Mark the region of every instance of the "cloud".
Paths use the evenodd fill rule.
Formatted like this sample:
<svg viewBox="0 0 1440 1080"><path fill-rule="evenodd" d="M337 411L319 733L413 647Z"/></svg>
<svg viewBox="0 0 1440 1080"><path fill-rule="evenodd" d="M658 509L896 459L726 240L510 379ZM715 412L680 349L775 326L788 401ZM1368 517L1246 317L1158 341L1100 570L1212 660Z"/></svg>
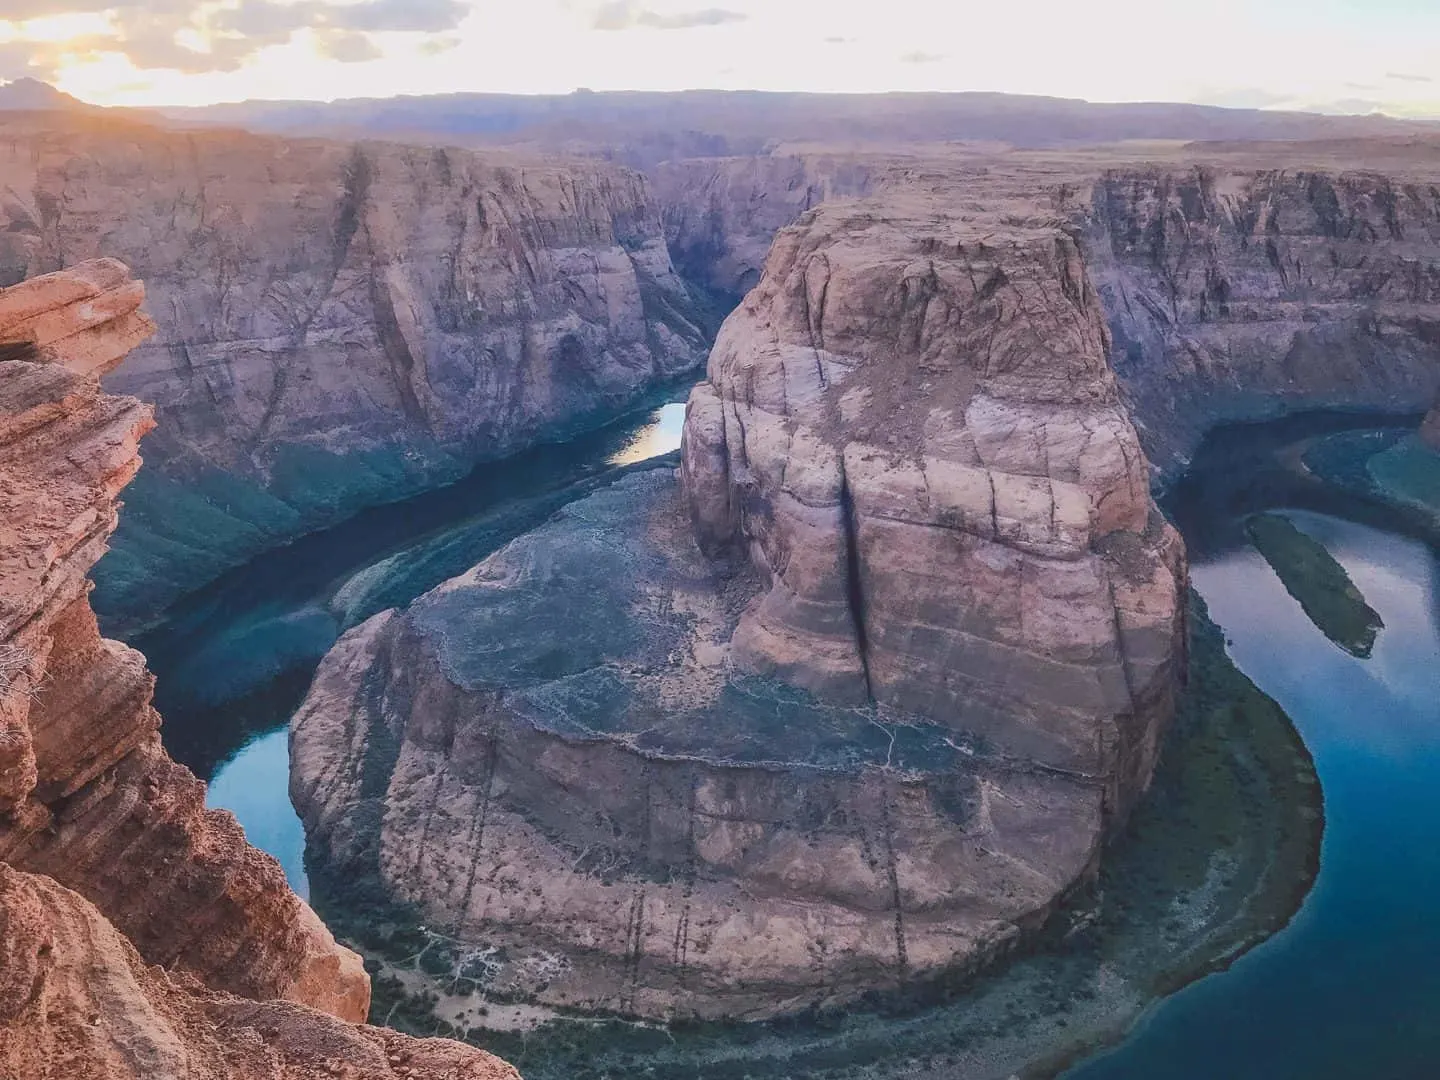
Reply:
<svg viewBox="0 0 1440 1080"><path fill-rule="evenodd" d="M24 77L29 77L49 80L55 76L55 64L53 60L47 61L43 54L38 53L34 45L27 42L9 42L0 44L0 80L7 81Z"/></svg>
<svg viewBox="0 0 1440 1080"><path fill-rule="evenodd" d="M326 24L360 32L419 32L434 33L455 29L468 13L469 8L458 0L368 0L368 2L330 8Z"/></svg>
<svg viewBox="0 0 1440 1080"><path fill-rule="evenodd" d="M16 22L44 15L110 12L111 34L93 34L64 43L63 51L73 57L90 58L119 53L141 70L168 69L190 74L234 71L265 48L289 43L299 31L310 31L321 54L346 63L378 59L381 49L366 35L389 32L441 33L456 29L470 11L462 0L366 0L338 5L327 0L299 0L290 4L271 0L241 0L238 6L216 10L204 7L195 0L4 0L4 18ZM53 74L55 63L45 58L56 51L55 44L20 41L7 44L0 73L28 65L27 74ZM181 38L204 41L205 48L191 48Z"/></svg>
<svg viewBox="0 0 1440 1080"><path fill-rule="evenodd" d="M919 51L914 51L901 55L900 62L908 64L921 64L936 63L947 59L946 55Z"/></svg>
<svg viewBox="0 0 1440 1080"><path fill-rule="evenodd" d="M749 17L741 12L719 8L710 8L666 14L642 7L633 0L612 0L597 8L592 24L592 29L606 31L621 31L639 27L666 30L676 30L715 26L746 21Z"/></svg>
<svg viewBox="0 0 1440 1080"><path fill-rule="evenodd" d="M382 54L371 38L364 33L342 30L331 32L321 37L318 44L322 55L341 62L351 63L378 59Z"/></svg>
<svg viewBox="0 0 1440 1080"><path fill-rule="evenodd" d="M1385 78L1398 81L1417 83L1432 83L1436 80L1429 76L1416 74L1395 72L1387 72Z"/></svg>

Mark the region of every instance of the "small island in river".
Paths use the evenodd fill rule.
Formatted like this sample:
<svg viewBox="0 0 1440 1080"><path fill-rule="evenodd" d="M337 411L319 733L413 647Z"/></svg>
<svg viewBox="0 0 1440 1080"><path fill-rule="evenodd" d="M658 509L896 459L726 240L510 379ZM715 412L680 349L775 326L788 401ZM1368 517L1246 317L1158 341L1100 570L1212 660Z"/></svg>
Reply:
<svg viewBox="0 0 1440 1080"><path fill-rule="evenodd" d="M1382 618L1366 601L1341 564L1317 541L1295 526L1288 518L1276 513L1264 513L1250 518L1246 526L1249 537L1283 583L1288 593L1300 603L1307 616L1330 640L1356 657L1369 658L1378 633L1384 624Z"/></svg>

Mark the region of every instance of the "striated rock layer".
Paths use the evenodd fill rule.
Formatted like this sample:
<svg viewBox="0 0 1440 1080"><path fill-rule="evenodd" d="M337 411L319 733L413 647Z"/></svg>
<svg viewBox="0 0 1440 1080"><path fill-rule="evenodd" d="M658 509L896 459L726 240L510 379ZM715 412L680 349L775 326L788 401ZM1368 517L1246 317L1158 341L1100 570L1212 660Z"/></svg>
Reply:
<svg viewBox="0 0 1440 1080"><path fill-rule="evenodd" d="M134 399L104 395L96 381L154 328L140 307L145 290L118 261L100 259L0 291L0 1071L6 1076L311 1076L317 1063L352 1059L362 1076L390 1077L398 1046L389 1036L363 1034L314 1010L352 1022L365 1019L370 983L356 955L338 945L310 908L290 890L276 861L250 846L231 814L205 809L203 784L167 757L160 744L150 676L140 653L100 637L89 603L89 574L117 523L118 494L139 468L138 440L154 426L149 409ZM455 1076L504 1076L486 1060ZM434 1051L436 1067L463 1061L459 1049Z"/></svg>
<svg viewBox="0 0 1440 1080"><path fill-rule="evenodd" d="M736 303L757 283L775 234L809 209L832 199L870 195L887 169L872 159L831 155L776 155L746 157L708 158L663 162L648 170L661 211L671 257L686 276Z"/></svg>
<svg viewBox="0 0 1440 1080"><path fill-rule="evenodd" d="M364 506L458 476L478 460L500 457L608 416L657 383L700 365L708 343L704 314L670 264L657 207L639 174L594 163L555 165L466 151L256 137L236 132L170 133L133 122L19 118L0 125L0 285L102 253L123 257L147 283L158 334L136 348L107 380L108 387L154 404L160 428L148 444L150 467L130 494L131 512L102 578L106 610L146 614L258 550Z"/></svg>
<svg viewBox="0 0 1440 1080"><path fill-rule="evenodd" d="M1149 456L1164 480L1175 478L1210 427L1315 408L1376 409L1401 413L1425 412L1440 391L1440 173L1433 143L1360 143L1192 145L1160 164L1136 160L1122 147L1071 155L1015 154L918 146L842 156L816 153L686 161L652 169L672 249L693 275L720 289L733 282L753 283L773 232L819 201L905 190L926 176L948 185L959 208L1050 205L1073 224L1112 333L1111 360Z"/></svg>
<svg viewBox="0 0 1440 1080"><path fill-rule="evenodd" d="M918 193L818 211L778 238L763 281L726 325L710 358L709 379L692 394L685 431L684 484L702 547L744 549L768 581L768 591L743 616L734 641L739 669L779 676L831 700L881 703L937 718L985 737L997 751L1110 781L1111 804L1120 809L1144 786L1154 761L1156 718L1165 716L1176 672L1181 545L1149 499L1147 464L1106 361L1108 341L1103 314L1074 238L1043 219L945 218L943 197Z"/></svg>
<svg viewBox="0 0 1440 1080"><path fill-rule="evenodd" d="M1104 836L1146 786L1183 666L1183 550L1148 498L1146 463L1106 362L1107 329L1073 237L1050 221L956 215L942 196L917 189L905 198L821 207L779 237L761 282L726 324L687 412L682 470L645 471L587 498L401 612L384 612L345 636L325 661L292 727L292 796L306 823L315 884L330 910L365 920L376 897L491 953L489 990L548 1003L656 1015L765 1016L971 967L1005 950L1096 869Z"/></svg>
<svg viewBox="0 0 1440 1080"><path fill-rule="evenodd" d="M519 1080L515 1070L488 1054L449 1040L410 1038L382 1028L352 1025L310 1008L280 1000L253 1001L212 990L190 976L148 964L125 937L86 899L45 876L20 873L0 862L0 1076L17 1080L63 1077L73 1080L304 1080L339 1076L366 1080Z"/></svg>
<svg viewBox="0 0 1440 1080"><path fill-rule="evenodd" d="M1421 413L1440 395L1440 189L1432 182L1360 172L1229 170L1198 166L1186 169L1126 169L1109 172L1093 185L1088 208L1087 255L1105 304L1114 336L1113 364L1127 391L1148 453L1164 476L1175 476L1209 428L1221 422L1270 417L1309 408L1364 408Z"/></svg>

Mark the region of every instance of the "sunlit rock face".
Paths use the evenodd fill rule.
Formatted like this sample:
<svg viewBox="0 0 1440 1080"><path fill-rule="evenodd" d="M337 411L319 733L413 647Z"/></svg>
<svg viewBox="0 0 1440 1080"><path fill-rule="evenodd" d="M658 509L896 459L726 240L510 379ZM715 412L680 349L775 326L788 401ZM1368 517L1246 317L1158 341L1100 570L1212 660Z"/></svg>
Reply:
<svg viewBox="0 0 1440 1080"><path fill-rule="evenodd" d="M918 187L905 196L819 208L779 235L761 281L725 326L687 411L682 468L640 471L585 499L402 611L385 612L350 632L326 659L292 727L292 796L307 825L313 885L329 909L363 919L404 910L470 943L504 947L493 988L543 1003L653 1015L763 1017L976 966L1006 950L1097 867L1104 837L1146 785L1182 666L1183 551L1149 500L1146 464L1107 365L1107 329L1073 237L1023 206L967 218Z"/></svg>
<svg viewBox="0 0 1440 1080"><path fill-rule="evenodd" d="M821 202L906 190L926 176L943 176L959 207L993 208L1000 199L1024 201L1072 224L1111 331L1110 359L1148 455L1164 481L1177 476L1207 430L1217 424L1317 408L1362 408L1414 414L1428 409L1440 392L1440 225L1435 156L1419 142L1194 146L1178 156L1195 162L1158 166L1131 160L1132 151L1116 147L1086 155L1002 154L919 145L846 154L802 153L681 161L651 168L673 254L713 287L738 293L755 284L773 233ZM1329 167L1292 169L1293 161L1327 159Z"/></svg>
<svg viewBox="0 0 1440 1080"><path fill-rule="evenodd" d="M502 1080L515 1074L488 1056L451 1043L426 1046L403 1037L354 1027L367 1016L371 986L358 956L339 945L311 909L290 890L276 860L250 846L230 813L206 809L204 785L168 757L160 743L151 676L140 653L100 636L89 602L89 574L117 524L120 493L140 469L139 441L154 425L147 405L101 391L98 379L155 329L141 307L146 291L121 262L104 258L0 290L0 1075L112 1078L348 1075L375 1080L404 1075Z"/></svg>
<svg viewBox="0 0 1440 1080"><path fill-rule="evenodd" d="M1186 169L1118 169L1073 190L1075 209L1087 228L1083 244L1113 332L1112 363L1129 397L1147 451L1165 477L1177 475L1207 429L1225 421L1264 418L1312 408L1371 408L1411 414L1427 410L1440 394L1440 203L1434 183L1373 173L1236 170L1198 166Z"/></svg>
<svg viewBox="0 0 1440 1080"><path fill-rule="evenodd" d="M821 209L779 236L762 282L725 326L687 419L684 473L687 496L702 546L744 550L769 584L766 593L744 613L734 640L734 661L741 670L777 675L831 700L882 704L928 715L982 735L999 750L1091 776L1127 777L1112 791L1119 806L1145 781L1154 750L1149 705L1167 703L1175 672L1179 544L1150 501L1145 460L1106 361L1109 335L1074 237L1050 224L996 214L946 220L942 198L920 193Z"/></svg>

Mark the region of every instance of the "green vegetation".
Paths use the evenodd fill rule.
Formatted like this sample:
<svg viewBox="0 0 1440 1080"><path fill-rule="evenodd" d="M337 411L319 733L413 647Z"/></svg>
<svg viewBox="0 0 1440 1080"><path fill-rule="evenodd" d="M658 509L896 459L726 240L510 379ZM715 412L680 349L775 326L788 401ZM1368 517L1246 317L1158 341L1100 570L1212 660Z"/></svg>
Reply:
<svg viewBox="0 0 1440 1080"><path fill-rule="evenodd" d="M676 1024L667 1029L614 1019L566 1017L529 1031L482 1032L487 1005L497 1001L477 979L468 1007L476 1025L458 1029L438 1013L455 1013L455 996L471 991L456 970L420 981L426 958L450 959L455 945L395 926L345 926L352 943L402 977L377 978L374 1018L415 1034L455 1034L508 1058L530 1080L580 1080L637 1076L675 1080L945 1078L957 1075L1047 1077L1121 1034L1154 999L1223 965L1286 925L1316 873L1323 820L1320 786L1308 753L1285 713L1233 666L1201 600L1192 594L1190 673L1150 791L1115 841L1095 886L1071 900L1031 949L989 974L911 987L907 995L877 996L854 1007L763 1024Z"/></svg>
<svg viewBox="0 0 1440 1080"><path fill-rule="evenodd" d="M1354 656L1365 658L1370 656L1378 632L1384 625L1380 615L1370 607L1345 570L1320 543L1300 530L1287 518L1278 514L1267 513L1254 516L1247 523L1247 532L1255 546L1274 570L1291 596L1298 601L1309 618L1330 640Z"/></svg>

